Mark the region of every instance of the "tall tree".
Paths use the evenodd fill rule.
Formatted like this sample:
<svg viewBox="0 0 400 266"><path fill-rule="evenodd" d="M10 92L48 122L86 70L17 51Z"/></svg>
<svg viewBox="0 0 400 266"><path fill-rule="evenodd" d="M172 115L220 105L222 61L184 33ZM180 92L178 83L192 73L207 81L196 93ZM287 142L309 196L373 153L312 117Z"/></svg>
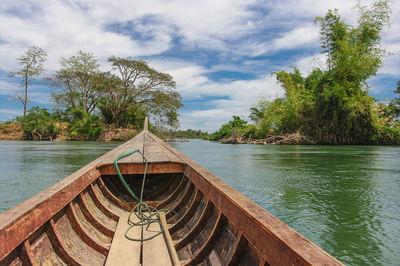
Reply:
<svg viewBox="0 0 400 266"><path fill-rule="evenodd" d="M99 100L103 94L101 83L102 81L102 76L99 70L99 65L95 56L91 53L80 51L77 54L68 58L62 58L60 62L61 68L56 72L55 76L49 79L53 88L57 90L52 96L53 100L60 105L69 108L81 108L86 112L90 114L96 107L99 103Z"/></svg>
<svg viewBox="0 0 400 266"><path fill-rule="evenodd" d="M391 10L387 0L380 0L375 2L369 7L358 5L359 17L356 27L346 24L336 10L329 10L325 17L316 17L316 23L320 24L321 45L328 57L328 70L324 72L314 87L315 103L313 126L318 137L322 142L337 143L367 143L376 130L373 112L373 98L368 95L368 88L367 79L375 75L382 64L382 58L388 54L380 45L382 30L389 21Z"/></svg>
<svg viewBox="0 0 400 266"><path fill-rule="evenodd" d="M114 124L120 125L122 116L128 109L141 110L155 116L161 124L165 124L174 127L178 126L178 115L177 110L183 106L181 102L182 97L176 90L176 85L172 78L169 74L159 72L148 66L146 62L127 58L116 57L112 56L108 60L112 65L112 69L115 74L108 74L104 88L106 92L101 109L104 112L108 111L112 113Z"/></svg>
<svg viewBox="0 0 400 266"><path fill-rule="evenodd" d="M259 109L252 110L257 121L257 125L260 130L272 129L287 133L299 131L321 143L339 144L354 143L370 143L371 139L380 130L377 119L373 110L374 100L368 94L368 88L367 79L375 75L382 64L382 58L388 54L380 45L382 30L389 21L391 11L387 0L378 0L369 7L358 5L359 18L356 26L349 25L342 19L337 10L331 10L323 17L316 17L315 22L320 26L321 46L328 59L326 69L315 68L305 79L296 68L291 72L282 71L275 74L278 82L285 90L285 96L277 99L272 102L263 101L258 104Z"/></svg>
<svg viewBox="0 0 400 266"><path fill-rule="evenodd" d="M397 97L393 98L390 103L393 107L395 116L400 116L400 79L397 83L397 87L395 91L394 89L394 93L397 94Z"/></svg>
<svg viewBox="0 0 400 266"><path fill-rule="evenodd" d="M24 106L24 117L26 116L27 108L27 104L29 99L28 96L28 85L30 85L33 79L36 78L45 71L43 64L46 60L47 52L41 48L35 46L29 47L21 57L17 58L19 65L23 67L20 71L16 72L10 72L10 76L16 76L21 78L21 84L24 89L24 93L16 93L16 98L22 102Z"/></svg>

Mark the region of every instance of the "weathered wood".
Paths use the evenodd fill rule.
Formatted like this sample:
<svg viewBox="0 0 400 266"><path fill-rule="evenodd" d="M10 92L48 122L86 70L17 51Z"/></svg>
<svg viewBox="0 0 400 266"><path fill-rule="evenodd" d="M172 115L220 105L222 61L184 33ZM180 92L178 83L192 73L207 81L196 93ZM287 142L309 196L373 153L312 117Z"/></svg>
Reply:
<svg viewBox="0 0 400 266"><path fill-rule="evenodd" d="M171 178L171 180L164 185L158 189L152 194L149 196L149 200L155 200L159 197L160 197L164 194L168 192L168 190L176 184L177 184L180 178L174 177L176 178Z"/></svg>
<svg viewBox="0 0 400 266"><path fill-rule="evenodd" d="M233 266L238 264L238 261L240 256L244 249L247 244L247 240L245 239L241 233L240 232L235 243L235 245L231 254L226 262L226 265Z"/></svg>
<svg viewBox="0 0 400 266"><path fill-rule="evenodd" d="M190 232L177 242L175 244L175 249L178 250L182 248L193 239L202 228L205 223L207 220L209 215L212 210L213 206L212 205L208 200L205 208L199 220L191 230Z"/></svg>
<svg viewBox="0 0 400 266"><path fill-rule="evenodd" d="M112 219L116 221L120 220L118 215L114 213L106 207L103 204L99 199L95 191L94 192L93 184L90 184L88 192L98 208L105 214Z"/></svg>
<svg viewBox="0 0 400 266"><path fill-rule="evenodd" d="M87 232L85 231L77 218L72 206L72 202L67 206L66 213L68 218L73 228L83 241L91 247L100 253L104 255L108 255L108 249L91 238Z"/></svg>
<svg viewBox="0 0 400 266"><path fill-rule="evenodd" d="M159 174L178 173L182 173L185 168L185 164L177 162L162 162L158 163L149 163L146 174L152 174L156 173ZM118 163L119 170L123 175L130 174L143 174L144 172L145 166L142 162L133 164L128 162ZM102 175L117 175L116 169L113 164L106 164L98 167L98 169Z"/></svg>
<svg viewBox="0 0 400 266"><path fill-rule="evenodd" d="M175 232L187 222L193 215L195 213L198 206L202 198L202 194L196 187L196 193L194 198L191 203L191 204L185 214L174 224L169 228L170 233L174 233Z"/></svg>
<svg viewBox="0 0 400 266"><path fill-rule="evenodd" d="M199 264L209 253L212 249L216 239L220 236L221 232L222 232L223 226L226 220L224 216L223 216L221 212L219 212L218 217L212 230L208 238L201 248L195 254L190 260L185 263L185 265L191 266Z"/></svg>
<svg viewBox="0 0 400 266"><path fill-rule="evenodd" d="M143 255L142 253L143 260L142 265L146 266L147 265L168 266L173 265L166 242L162 233L154 238L150 240L143 241L142 244L143 245L142 249ZM157 232L161 230L160 224L157 222L153 222L148 227L146 226L143 227L143 239L153 236Z"/></svg>
<svg viewBox="0 0 400 266"><path fill-rule="evenodd" d="M81 170L72 175L68 178L61 181L52 187L41 192L35 196L27 200L15 207L5 212L0 215L0 261L27 238L31 233L35 231L48 221L53 216L97 178L100 174L95 168L86 172Z"/></svg>
<svg viewBox="0 0 400 266"><path fill-rule="evenodd" d="M100 179L99 177L98 182L99 187L104 195L112 202L126 211L130 211L132 208L129 204L120 200L109 191L107 187L106 187L101 177Z"/></svg>
<svg viewBox="0 0 400 266"><path fill-rule="evenodd" d="M161 209L169 203L174 199L175 199L177 194L179 194L180 191L184 186L188 180L186 178L182 178L180 182L174 191L165 199L157 204L157 208L160 209Z"/></svg>
<svg viewBox="0 0 400 266"><path fill-rule="evenodd" d="M69 254L66 247L62 241L56 229L56 227L53 218L51 220L50 218L47 234L53 248L60 258L64 261L69 265L79 265L81 264L77 261L76 261L74 257Z"/></svg>
<svg viewBox="0 0 400 266"><path fill-rule="evenodd" d="M179 258L174 245L170 234L168 228L166 217L164 213L160 211L159 215L160 221L163 228L164 228L163 233L164 237L168 250L171 260L173 266L176 266L181 265Z"/></svg>
<svg viewBox="0 0 400 266"><path fill-rule="evenodd" d="M195 186L191 183L189 183L186 190L183 195L179 200L177 204L175 204L171 209L170 207L170 211L167 212L166 217L168 219L177 213L177 212L183 205L187 203L187 201L191 195Z"/></svg>
<svg viewBox="0 0 400 266"><path fill-rule="evenodd" d="M34 266L38 266L39 265L36 260L32 252L29 240L25 240L21 248L21 252L20 257L22 262L26 265Z"/></svg>
<svg viewBox="0 0 400 266"><path fill-rule="evenodd" d="M128 220L129 212L125 212L120 218L116 230L105 264L106 265L115 266L113 265L124 266L124 265L129 266L141 265L140 261L141 245L141 241L131 241L127 239L124 235L129 226L127 222ZM133 238L140 239L142 234L142 227L134 227L129 231L128 236ZM138 219L133 214L132 219Z"/></svg>
<svg viewBox="0 0 400 266"><path fill-rule="evenodd" d="M82 195L81 193L79 196L79 200L77 200L78 205L82 211L86 219L99 230L109 237L113 237L114 233L115 232L111 229L107 227L100 221L94 217L92 213L88 209L86 201Z"/></svg>

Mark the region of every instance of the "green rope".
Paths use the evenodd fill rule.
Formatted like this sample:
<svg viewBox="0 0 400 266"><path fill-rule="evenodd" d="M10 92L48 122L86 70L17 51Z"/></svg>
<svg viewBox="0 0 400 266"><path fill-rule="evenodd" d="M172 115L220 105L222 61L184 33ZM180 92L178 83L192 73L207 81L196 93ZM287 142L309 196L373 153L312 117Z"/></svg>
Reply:
<svg viewBox="0 0 400 266"><path fill-rule="evenodd" d="M162 233L164 229L160 221L159 216L159 212L164 211L172 211L167 209L163 209L159 210L154 207L150 206L146 203L142 201L145 182L148 165L148 161L144 154L138 150L134 150L120 155L114 160L114 166L122 183L132 197L138 202L133 208L130 213L128 217L128 223L130 226L126 231L124 235L126 238L132 241L145 241L150 240L156 237ZM118 165L118 161L123 158L135 153L138 152L142 157L145 163L144 175L143 177L140 195L139 197L131 190L120 171ZM149 227L153 223L159 223L161 230L159 231L151 231L156 233L148 238L138 239L132 238L128 236L128 233L133 227L138 226L144 227L145 225L147 232ZM139 220L138 222L134 222L131 218L133 213Z"/></svg>

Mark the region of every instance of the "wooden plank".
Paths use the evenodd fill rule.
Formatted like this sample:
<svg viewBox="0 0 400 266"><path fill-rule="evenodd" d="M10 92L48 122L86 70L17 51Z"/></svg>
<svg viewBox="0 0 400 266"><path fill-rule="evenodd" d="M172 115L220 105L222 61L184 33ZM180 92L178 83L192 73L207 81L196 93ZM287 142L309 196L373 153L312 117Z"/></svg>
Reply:
<svg viewBox="0 0 400 266"><path fill-rule="evenodd" d="M142 266L150 266L154 265L161 266L168 266L173 265L171 259L163 234L161 234L151 240L143 241L143 250L142 248L143 256L143 261ZM149 228L143 227L143 237L144 239L152 236L161 230L160 224L156 222L151 224L150 224Z"/></svg>
<svg viewBox="0 0 400 266"><path fill-rule="evenodd" d="M121 216L118 223L105 264L110 266L117 265L121 266L128 265L132 266L141 265L140 262L141 242L128 240L124 235L126 231L129 227L128 220L129 212L124 212ZM128 236L133 238L140 239L141 235L142 227L134 227L129 231ZM133 214L132 218L136 218Z"/></svg>
<svg viewBox="0 0 400 266"><path fill-rule="evenodd" d="M174 246L173 241L169 232L167 223L166 216L164 212L160 212L159 215L162 227L164 228L163 233L166 244L168 249L172 264L175 266L181 265L178 255Z"/></svg>
<svg viewBox="0 0 400 266"><path fill-rule="evenodd" d="M157 174L178 173L182 173L185 169L185 164L180 163L176 162L161 162L159 163L149 163L148 165L147 174ZM142 162L138 164L138 163L133 164L124 162L126 163L118 163L120 171L123 175L130 174L143 174L144 172L145 166ZM107 164L98 168L102 175L117 175L116 169L113 164Z"/></svg>

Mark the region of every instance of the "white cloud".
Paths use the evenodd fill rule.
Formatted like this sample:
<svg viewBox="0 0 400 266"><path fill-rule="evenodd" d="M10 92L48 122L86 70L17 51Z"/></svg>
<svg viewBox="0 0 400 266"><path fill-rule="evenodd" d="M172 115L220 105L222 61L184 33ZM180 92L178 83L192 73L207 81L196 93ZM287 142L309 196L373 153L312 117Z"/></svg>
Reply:
<svg viewBox="0 0 400 266"><path fill-rule="evenodd" d="M284 33L281 37L274 40L272 44L272 50L283 50L288 49L299 48L305 45L314 47L318 46L319 30L314 24L309 24L304 26L296 28L288 32Z"/></svg>
<svg viewBox="0 0 400 266"><path fill-rule="evenodd" d="M198 100L210 98L220 100L211 100L200 109L182 112L181 126L214 130L235 115L246 115L250 106L255 103L260 96L272 97L283 94L274 78L267 73L271 71L288 70L291 65L297 66L305 75L315 66L321 66L325 59L318 54L318 27L312 23L315 16L323 16L329 9L338 8L348 23L355 23L357 12L353 7L357 4L356 0L331 0L327 1L307 0L272 0L265 1L219 0L191 1L179 0L167 1L153 0L143 1L121 0L71 0L67 1L55 0L24 0L20 1L0 1L1 16L0 21L1 40L0 45L0 70L11 71L18 68L16 58L20 56L28 46L36 45L48 51L47 76L58 69L60 57L68 57L80 50L93 52L99 59L104 70L106 58L111 55L121 56L150 57L149 61L156 69L170 73L177 82L177 88L186 100ZM393 1L392 27L384 31L383 46L396 54L384 60L384 66L377 75L399 76L400 62L400 1ZM171 57L165 60L158 60L154 57L172 48L177 52L199 49L216 52L219 58L211 65L204 66L190 59L178 60ZM207 77L211 72L228 70L254 74L255 78L251 80L225 81L214 81ZM0 84L0 95L12 97L19 88L16 84L2 80ZM38 87L32 90L32 101L46 105L49 101L47 93ZM127 28L120 32L109 30L112 25L119 25ZM251 57L260 55L266 58L256 61ZM322 63L314 62L316 56ZM136 32L129 37L128 32ZM277 58L267 58L272 55ZM364 4L373 0L366 0ZM293 51L295 55L289 55Z"/></svg>

